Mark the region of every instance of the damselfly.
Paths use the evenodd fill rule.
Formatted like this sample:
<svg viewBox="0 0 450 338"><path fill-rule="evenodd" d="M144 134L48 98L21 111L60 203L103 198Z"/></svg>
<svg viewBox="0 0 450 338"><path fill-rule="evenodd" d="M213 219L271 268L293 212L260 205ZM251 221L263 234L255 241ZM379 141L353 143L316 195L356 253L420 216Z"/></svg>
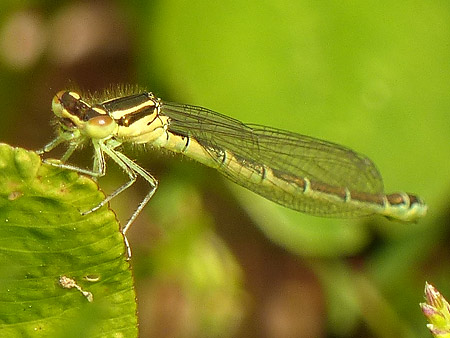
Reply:
<svg viewBox="0 0 450 338"><path fill-rule="evenodd" d="M105 154L118 164L129 176L129 181L113 192L98 205L83 214L89 213L97 210L133 184L139 175L149 183L150 190L122 229L124 235L154 193L157 187L157 180L148 172L120 151L120 146L125 143L144 144L182 154L203 164L216 169L232 181L270 200L289 208L313 215L329 217L352 217L378 214L404 221L413 221L425 215L428 208L419 197L408 193L385 194L381 176L372 161L367 157L341 145L286 131L258 125L248 124L201 107L163 101L149 92L129 93L97 103L93 98L84 100L78 93L71 91L60 91L53 97L52 109L58 120L58 136L38 153L48 152L62 143L68 143L68 148L59 162L50 162L54 165L96 177L102 176L106 173ZM65 164L71 155L86 142L91 142L94 150L93 168L88 170ZM129 256L129 246L125 236Z"/></svg>

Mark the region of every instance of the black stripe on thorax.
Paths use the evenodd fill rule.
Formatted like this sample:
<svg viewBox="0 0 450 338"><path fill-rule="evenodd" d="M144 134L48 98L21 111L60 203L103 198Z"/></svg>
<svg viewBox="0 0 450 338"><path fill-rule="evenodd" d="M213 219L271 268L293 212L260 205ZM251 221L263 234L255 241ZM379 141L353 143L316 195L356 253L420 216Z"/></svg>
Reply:
<svg viewBox="0 0 450 338"><path fill-rule="evenodd" d="M156 101L151 93L143 93L139 94L123 97L104 102L98 105L112 116L119 114L123 111L123 115L116 119L117 125L127 127L145 117L154 113L156 108L158 110L159 103Z"/></svg>

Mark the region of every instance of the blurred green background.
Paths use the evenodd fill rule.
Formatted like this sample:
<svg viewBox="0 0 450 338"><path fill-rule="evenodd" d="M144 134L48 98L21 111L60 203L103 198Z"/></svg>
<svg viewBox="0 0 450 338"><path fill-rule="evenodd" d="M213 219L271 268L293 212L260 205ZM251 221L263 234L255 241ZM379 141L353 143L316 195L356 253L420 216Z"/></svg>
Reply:
<svg viewBox="0 0 450 338"><path fill-rule="evenodd" d="M450 184L450 3L445 1L382 1L348 2L320 1L180 1L11 1L0 2L0 141L35 150L52 139L50 100L58 90L74 86L93 92L115 84L137 84L167 100L204 106L243 121L273 126L343 144L371 157L383 175L387 192L406 191L419 194L429 205L429 215L415 224L395 223L379 217L351 220L319 218L300 214L278 206L225 181L217 172L177 156L139 149L128 153L159 179L160 188L128 234L134 253L132 264L136 280L141 337L429 337L418 303L422 301L425 280L431 283L450 299L449 201ZM147 190L142 183L111 203L120 220L125 221ZM113 164L99 184L108 193L126 179Z"/></svg>

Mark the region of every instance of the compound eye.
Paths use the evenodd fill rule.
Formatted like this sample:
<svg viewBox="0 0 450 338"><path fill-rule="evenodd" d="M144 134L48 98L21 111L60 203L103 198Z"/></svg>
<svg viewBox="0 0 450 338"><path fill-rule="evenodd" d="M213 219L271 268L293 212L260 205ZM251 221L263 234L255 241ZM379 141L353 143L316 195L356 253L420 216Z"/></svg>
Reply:
<svg viewBox="0 0 450 338"><path fill-rule="evenodd" d="M80 95L76 92L64 91L60 91L52 98L52 110L56 116L61 117L65 114L75 114L76 116L76 111L80 109L79 104L80 106L81 99ZM66 113L63 112L66 111Z"/></svg>
<svg viewBox="0 0 450 338"><path fill-rule="evenodd" d="M53 97L52 102L52 110L55 115L59 117L62 117L62 113L64 109L64 108L61 102L62 101L62 97L67 93L69 92L65 91L60 91Z"/></svg>

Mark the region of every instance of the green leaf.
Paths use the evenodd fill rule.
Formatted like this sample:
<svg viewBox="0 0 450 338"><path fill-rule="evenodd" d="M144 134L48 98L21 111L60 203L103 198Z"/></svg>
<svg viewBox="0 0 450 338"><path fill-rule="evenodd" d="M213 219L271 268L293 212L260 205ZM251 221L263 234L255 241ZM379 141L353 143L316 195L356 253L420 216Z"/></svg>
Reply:
<svg viewBox="0 0 450 338"><path fill-rule="evenodd" d="M135 296L129 264L126 259L123 238L114 214L106 206L95 212L82 216L80 212L88 210L99 203L104 197L93 180L76 173L43 164L35 152L0 144L0 263L2 267L0 271L0 337L133 337L137 336L137 325Z"/></svg>

